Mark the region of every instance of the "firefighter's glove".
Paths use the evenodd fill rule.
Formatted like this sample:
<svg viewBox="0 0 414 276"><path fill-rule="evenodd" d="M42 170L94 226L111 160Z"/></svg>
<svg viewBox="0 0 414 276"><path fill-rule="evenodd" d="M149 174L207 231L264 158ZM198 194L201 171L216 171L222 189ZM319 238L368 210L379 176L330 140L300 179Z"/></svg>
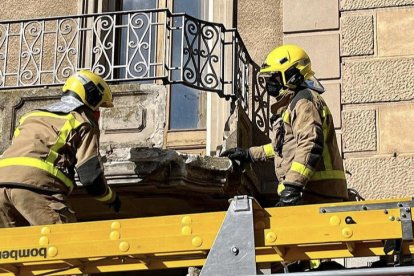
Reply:
<svg viewBox="0 0 414 276"><path fill-rule="evenodd" d="M113 209L116 213L119 213L121 206L121 201L118 195L117 193L114 199L111 203L108 204L109 208Z"/></svg>
<svg viewBox="0 0 414 276"><path fill-rule="evenodd" d="M221 157L227 157L233 161L246 162L252 162L252 158L251 157L248 149L238 148L231 148L225 151L220 154Z"/></svg>
<svg viewBox="0 0 414 276"><path fill-rule="evenodd" d="M285 182L286 183L283 183L285 187L284 190L281 191L280 196L279 202L276 205L276 207L291 206L293 206L302 204L302 187L295 185L290 184Z"/></svg>

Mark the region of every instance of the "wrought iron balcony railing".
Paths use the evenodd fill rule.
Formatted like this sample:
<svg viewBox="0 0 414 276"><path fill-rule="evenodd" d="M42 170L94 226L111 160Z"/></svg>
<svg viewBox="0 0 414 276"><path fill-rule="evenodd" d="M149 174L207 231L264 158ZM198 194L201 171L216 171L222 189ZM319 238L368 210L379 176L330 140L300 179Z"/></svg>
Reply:
<svg viewBox="0 0 414 276"><path fill-rule="evenodd" d="M268 97L257 77L259 66L252 61L236 29L226 29L223 25L200 20L184 14L174 14L165 9L130 11L13 21L0 21L0 89L11 89L16 88L60 85L73 73L81 69L90 69L100 75L109 82L161 80L166 84L180 83L198 89L217 93L222 98L238 100L246 111L250 114L252 119L263 132L269 133L268 116L269 112Z"/></svg>

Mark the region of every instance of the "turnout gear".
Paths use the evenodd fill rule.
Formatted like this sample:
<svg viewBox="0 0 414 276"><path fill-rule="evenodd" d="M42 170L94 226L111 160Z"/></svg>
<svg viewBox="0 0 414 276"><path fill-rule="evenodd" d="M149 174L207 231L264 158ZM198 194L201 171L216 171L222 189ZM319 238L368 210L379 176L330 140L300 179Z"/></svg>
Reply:
<svg viewBox="0 0 414 276"><path fill-rule="evenodd" d="M221 153L220 156L224 157L228 157L230 159L234 161L235 160L242 162L251 162L252 160L248 150L240 148L231 148Z"/></svg>
<svg viewBox="0 0 414 276"><path fill-rule="evenodd" d="M37 193L39 198L52 195L59 195L64 198L71 193L75 186L74 178L76 169L80 180L88 193L105 204L110 204L120 200L107 184L104 176L102 164L99 153L99 129L98 122L93 111L103 104L109 106L108 102L112 102L109 88L101 78L89 71L81 71L67 80L64 88L67 92L61 97L61 101L37 110L31 111L20 118L19 124L15 130L11 146L4 152L0 162L0 188L27 190ZM79 83L85 84L75 80L81 77L90 81L95 85L103 87L101 100L91 108L91 101L87 100L89 96L87 95L92 89L81 89ZM32 224L43 220L33 219L27 214L20 213L24 218ZM23 210L14 205L14 211L9 213L15 213ZM33 207L33 213L42 214L35 209L41 207L37 205ZM0 199L0 204L6 204L10 205L9 201ZM56 220L50 220L49 223L56 223ZM66 200L62 200L61 204L66 204ZM8 191L7 194L13 194L13 191ZM2 221L8 221L4 217ZM0 210L4 207L0 205Z"/></svg>
<svg viewBox="0 0 414 276"><path fill-rule="evenodd" d="M324 92L324 88L314 76L311 66L311 61L307 53L297 45L288 44L276 48L269 53L260 71L260 76L264 77L269 95L276 97L276 103L270 107L273 115L270 120L273 132L272 143L267 145L252 147L248 150L248 156L254 161L264 161L274 158L276 175L279 181L278 193L281 198L279 205L289 205L336 201L343 201L348 199L348 194L342 159L339 152L332 116L328 107L320 94Z"/></svg>
<svg viewBox="0 0 414 276"><path fill-rule="evenodd" d="M80 101L91 109L96 110L100 107L113 107L112 96L111 90L106 82L98 75L88 70L82 70L67 79L62 89L65 94L70 95L77 97Z"/></svg>
<svg viewBox="0 0 414 276"><path fill-rule="evenodd" d="M338 147L333 123L333 119L328 107L318 92L307 89L303 89L296 92L292 90L287 91L283 97L272 106L272 110L281 116L283 122L282 126L283 130L276 130L272 144L249 148L250 155L254 161L264 161L274 157L276 176L281 183L278 191L280 195L283 190L283 183L293 183L303 188L303 195L311 194L315 197L326 198L336 201L348 200L348 194L342 160ZM282 131L283 135L277 134Z"/></svg>
<svg viewBox="0 0 414 276"><path fill-rule="evenodd" d="M67 223L76 222L75 213L68 204L64 195L60 194L44 194L37 191L27 189L7 187L0 187L0 228L24 226Z"/></svg>

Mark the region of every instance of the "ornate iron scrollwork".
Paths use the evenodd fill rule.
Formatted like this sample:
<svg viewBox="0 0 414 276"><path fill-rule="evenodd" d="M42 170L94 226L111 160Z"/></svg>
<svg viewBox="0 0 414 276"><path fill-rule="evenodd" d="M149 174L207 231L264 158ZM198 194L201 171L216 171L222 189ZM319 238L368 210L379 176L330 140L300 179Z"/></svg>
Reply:
<svg viewBox="0 0 414 276"><path fill-rule="evenodd" d="M228 30L221 24L213 23L197 19L185 14L171 14L167 8L141 11L130 11L61 17L0 22L0 89L60 85L71 75L79 69L91 69L108 81L140 81L160 79L167 83L180 83L193 88L216 93L221 97L239 101L254 123L265 133L269 133L268 98L261 83L256 79L259 68L251 59L242 40L235 29ZM180 48L176 52L172 46L177 47L173 36L180 36ZM172 59L177 59L176 65L172 65Z"/></svg>

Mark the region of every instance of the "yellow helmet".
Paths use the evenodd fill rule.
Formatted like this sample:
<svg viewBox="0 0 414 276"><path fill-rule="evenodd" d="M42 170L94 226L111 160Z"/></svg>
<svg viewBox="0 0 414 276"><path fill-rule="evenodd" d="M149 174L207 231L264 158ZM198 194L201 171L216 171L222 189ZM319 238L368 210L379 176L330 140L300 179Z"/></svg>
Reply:
<svg viewBox="0 0 414 276"><path fill-rule="evenodd" d="M64 85L62 89L64 93L67 92L72 92L76 94L84 104L94 111L101 107L113 107L112 94L109 85L98 75L89 70L80 70L80 71L68 78Z"/></svg>
<svg viewBox="0 0 414 276"><path fill-rule="evenodd" d="M277 78L281 86L279 90L283 88L295 88L306 80L309 80L314 74L311 68L311 62L309 57L303 49L296 45L290 44L286 44L272 50L268 55L260 71L260 75L266 78Z"/></svg>

